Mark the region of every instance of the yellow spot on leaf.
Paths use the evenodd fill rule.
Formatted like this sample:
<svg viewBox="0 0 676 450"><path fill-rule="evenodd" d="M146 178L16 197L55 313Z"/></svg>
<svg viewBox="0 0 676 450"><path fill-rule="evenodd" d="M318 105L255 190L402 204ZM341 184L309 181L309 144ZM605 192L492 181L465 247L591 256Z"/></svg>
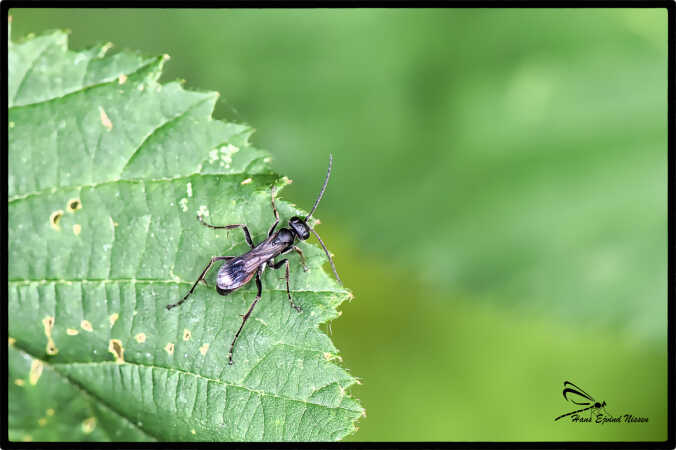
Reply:
<svg viewBox="0 0 676 450"><path fill-rule="evenodd" d="M77 224L74 224L72 228L74 235L77 236L80 234L82 228L81 225Z"/></svg>
<svg viewBox="0 0 676 450"><path fill-rule="evenodd" d="M14 128L15 126L15 122L11 121L9 123L9 128Z"/></svg>
<svg viewBox="0 0 676 450"><path fill-rule="evenodd" d="M119 315L118 313L114 313L109 316L109 320L112 328L119 317Z"/></svg>
<svg viewBox="0 0 676 450"><path fill-rule="evenodd" d="M196 430L194 429L192 429L191 432L194 436L196 434Z"/></svg>
<svg viewBox="0 0 676 450"><path fill-rule="evenodd" d="M117 339L110 339L108 349L115 357L115 362L118 364L124 364L124 348L121 341Z"/></svg>
<svg viewBox="0 0 676 450"><path fill-rule="evenodd" d="M339 356L328 352L324 352L323 355L324 358L328 361L334 360L334 359L338 360L342 362L342 358Z"/></svg>
<svg viewBox="0 0 676 450"><path fill-rule="evenodd" d="M32 362L31 368L29 374L29 381L31 385L36 385L43 371L44 366L41 360L35 359Z"/></svg>
<svg viewBox="0 0 676 450"><path fill-rule="evenodd" d="M10 345L14 345L16 341L16 339L11 337L8 337L8 344Z"/></svg>
<svg viewBox="0 0 676 450"><path fill-rule="evenodd" d="M245 185L251 183L253 181L252 178L248 178L244 180L241 183L241 185Z"/></svg>
<svg viewBox="0 0 676 450"><path fill-rule="evenodd" d="M188 212L188 208L187 204L188 200L186 198L182 198L179 202L179 205L184 212Z"/></svg>
<svg viewBox="0 0 676 450"><path fill-rule="evenodd" d="M146 337L145 333L138 333L137 335L136 333L135 340L139 343L143 343L146 341Z"/></svg>
<svg viewBox="0 0 676 450"><path fill-rule="evenodd" d="M108 131L112 130L113 126L113 125L102 106L99 106L100 118L102 124Z"/></svg>
<svg viewBox="0 0 676 450"><path fill-rule="evenodd" d="M47 419L43 417L38 420L38 424L41 426L42 426L46 425L47 421Z"/></svg>
<svg viewBox="0 0 676 450"><path fill-rule="evenodd" d="M91 332L93 331L93 328L91 323L87 320L82 320L81 323L81 328L86 331Z"/></svg>
<svg viewBox="0 0 676 450"><path fill-rule="evenodd" d="M184 329L183 338L184 341L188 341L191 337L191 333L188 329Z"/></svg>
<svg viewBox="0 0 676 450"><path fill-rule="evenodd" d="M49 416L53 416L55 414L55 410L51 408L50 408L46 410L46 414Z"/></svg>
<svg viewBox="0 0 676 450"><path fill-rule="evenodd" d="M170 356L171 355L174 353L174 344L172 343L168 343L164 348Z"/></svg>
<svg viewBox="0 0 676 450"><path fill-rule="evenodd" d="M106 54L109 49L113 47L113 44L110 42L108 42L101 48L99 52L98 57L102 57Z"/></svg>
<svg viewBox="0 0 676 450"><path fill-rule="evenodd" d="M59 224L60 220L63 215L64 211L62 210L58 210L53 212L50 216L49 221L52 228L56 230L60 230L60 226Z"/></svg>
<svg viewBox="0 0 676 450"><path fill-rule="evenodd" d="M96 418L94 417L90 417L82 422L82 431L87 434L88 434L92 433L96 426Z"/></svg>
<svg viewBox="0 0 676 450"><path fill-rule="evenodd" d="M32 442L33 439L31 435L25 435L22 437L22 441L25 442Z"/></svg>
<svg viewBox="0 0 676 450"><path fill-rule="evenodd" d="M73 336L79 334L79 331L77 329L69 328L66 331L67 334Z"/></svg>
<svg viewBox="0 0 676 450"><path fill-rule="evenodd" d="M23 386L25 385L25 381L23 379L19 378L18 378L13 382L18 386Z"/></svg>
<svg viewBox="0 0 676 450"><path fill-rule="evenodd" d="M118 78L118 81L120 85L125 83L126 82L128 78L125 74L120 74Z"/></svg>
<svg viewBox="0 0 676 450"><path fill-rule="evenodd" d="M209 344L208 343L204 343L199 349L199 350L202 355L206 355L207 352L209 348Z"/></svg>
<svg viewBox="0 0 676 450"><path fill-rule="evenodd" d="M54 355L58 353L58 350L53 340L52 335L52 331L54 324L54 317L50 316L46 316L42 321L44 327L44 331L48 341L47 343L46 350L47 354Z"/></svg>

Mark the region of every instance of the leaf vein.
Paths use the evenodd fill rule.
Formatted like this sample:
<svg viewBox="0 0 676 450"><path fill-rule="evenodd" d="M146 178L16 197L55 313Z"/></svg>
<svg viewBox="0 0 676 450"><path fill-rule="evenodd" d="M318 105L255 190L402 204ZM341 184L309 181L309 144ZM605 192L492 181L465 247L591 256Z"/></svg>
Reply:
<svg viewBox="0 0 676 450"><path fill-rule="evenodd" d="M22 78L18 86L14 97L12 100L12 105L16 104L16 101L20 94L25 82L30 75L33 71L37 63L44 55L47 51L56 45L55 43L51 43L46 45L44 49L40 51L40 52L36 57L31 63L28 69L24 73Z"/></svg>
<svg viewBox="0 0 676 450"><path fill-rule="evenodd" d="M159 438L139 426L134 422L123 414L112 407L105 401L82 385L71 378L66 374L62 373L56 366L56 364L47 362L38 358L26 350L20 347L15 342L14 348L19 351L34 359L42 362L44 366L53 370L53 372L71 384L76 388L84 395L98 402L99 404L115 414L141 432L151 438L157 441Z"/></svg>
<svg viewBox="0 0 676 450"><path fill-rule="evenodd" d="M245 172L214 174L200 174L198 171L190 174L171 177L153 178L144 178L140 179L136 178L120 178L93 183L86 184L51 187L36 191L25 193L8 198L8 204L31 197L62 191L87 188L95 188L111 184L120 183L140 184L143 183L158 183L171 182L185 180L194 176L199 176L205 178L209 177L236 178L240 178ZM266 174L251 174L251 178L268 178L272 175Z"/></svg>
<svg viewBox="0 0 676 450"><path fill-rule="evenodd" d="M151 130L149 134L145 136L141 143L136 147L128 159L125 165L120 172L120 178L124 172L144 146L154 135L162 129L183 118L191 111L195 109L205 102L210 100L213 96L208 96L194 103L180 113L170 118Z"/></svg>
<svg viewBox="0 0 676 450"><path fill-rule="evenodd" d="M76 90L68 92L60 96L42 99L42 100L36 102L17 105L13 105L8 109L10 110L14 108L22 108L31 107L42 104L64 99L64 98L92 89L116 83L119 75L107 80L99 83L95 83L80 87ZM129 77L134 75L157 62L161 63L162 57L155 57L131 72L124 74ZM16 100L15 96L14 103Z"/></svg>
<svg viewBox="0 0 676 450"><path fill-rule="evenodd" d="M340 409L351 412L362 412L359 410L355 410L340 406L333 407L305 400L258 390L235 383L229 383L222 380L208 377L195 373L189 372L176 368L159 366L129 361L125 361L125 363L138 369L143 368L164 371L167 375L171 373L181 374L190 376L223 386L241 389L255 395L275 398L287 401L301 403L307 405L311 405L327 409ZM75 362L51 363L52 367L63 366L103 366L112 365L121 366L114 361L101 361L99 362Z"/></svg>
<svg viewBox="0 0 676 450"><path fill-rule="evenodd" d="M19 285L31 285L56 284L91 283L112 284L117 283L160 284L191 285L194 283L186 280L160 279L143 279L129 278L107 279L86 278L80 279L11 279L7 282ZM346 290L322 290L300 289L290 289L290 292L295 293L330 294L339 294L350 295ZM272 292L287 293L286 289L265 288L263 292Z"/></svg>

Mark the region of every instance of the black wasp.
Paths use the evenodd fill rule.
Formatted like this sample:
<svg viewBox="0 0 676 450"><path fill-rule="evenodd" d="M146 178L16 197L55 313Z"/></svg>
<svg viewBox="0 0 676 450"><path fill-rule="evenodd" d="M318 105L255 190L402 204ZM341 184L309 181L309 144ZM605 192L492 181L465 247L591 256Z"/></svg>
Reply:
<svg viewBox="0 0 676 450"><path fill-rule="evenodd" d="M258 245L254 245L246 224L236 224L221 226L216 226L205 223L201 216L197 216L198 220L204 225L212 229L227 229L242 228L246 241L251 248L248 252L240 256L217 256L212 258L186 295L179 302L165 306L168 310L180 305L192 294L198 283L202 281L206 284L204 277L213 264L218 261L226 261L218 270L216 291L224 296L240 288L249 282L254 276L257 288L257 295L247 311L242 317L242 322L232 341L229 352L229 364L233 364L232 355L235 344L247 320L261 297L262 290L261 277L266 267L277 270L285 265L285 273L287 296L292 307L302 313L302 308L294 303L290 295L289 282L289 261L285 258L275 263L274 259L278 256L294 251L300 256L304 270L308 271L303 253L295 244L296 239L305 240L309 238L311 231L317 238L329 260L338 282L342 284L332 259L325 245L317 233L306 223L317 207L327 186L331 171L332 163L332 155L330 155L328 170L321 190L310 212L304 219L295 216L288 220L288 228L282 228L275 232L280 220L274 201L274 185L271 190L271 203L275 220L268 232L268 237Z"/></svg>
<svg viewBox="0 0 676 450"><path fill-rule="evenodd" d="M558 416L555 421L567 416L585 411L590 409L590 413L594 411L598 412L601 408L605 409L606 403L605 401L601 402L597 402L591 395L587 393L581 388L569 381L565 381L564 384L563 395L565 399L576 405L587 407Z"/></svg>

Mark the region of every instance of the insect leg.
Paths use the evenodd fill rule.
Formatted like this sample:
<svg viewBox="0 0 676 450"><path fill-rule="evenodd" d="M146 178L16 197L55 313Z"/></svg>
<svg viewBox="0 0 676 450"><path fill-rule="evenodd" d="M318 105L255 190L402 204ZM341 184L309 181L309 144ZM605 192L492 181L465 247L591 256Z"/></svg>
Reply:
<svg viewBox="0 0 676 450"><path fill-rule="evenodd" d="M187 294L183 298L183 299L178 302L174 304L170 304L165 307L169 310L182 304L193 292L198 283L201 281L214 262L221 260L229 260L235 258L231 256L218 256L212 258L203 271L200 276L195 282Z"/></svg>
<svg viewBox="0 0 676 450"><path fill-rule="evenodd" d="M286 265L286 269L285 274L287 294L291 306L299 312L302 312L302 308L294 303L290 294L289 281L289 262L286 258L278 262L270 265L271 268L275 270L281 268L282 265Z"/></svg>
<svg viewBox="0 0 676 450"><path fill-rule="evenodd" d="M301 259L301 263L305 272L306 272L309 270L307 266L306 265L306 261L304 255L302 251L299 247L295 246L292 247L293 251L295 251L299 255Z"/></svg>
<svg viewBox="0 0 676 450"><path fill-rule="evenodd" d="M273 234L275 229L279 222L279 215L274 202L275 189L274 184L271 189L271 202L273 210L273 213L275 217L275 221L270 228L268 233L268 237L269 237Z"/></svg>
<svg viewBox="0 0 676 450"><path fill-rule="evenodd" d="M299 254L304 271L308 272L309 268L306 265L306 261L303 253L301 249L296 246L294 246L279 254L282 255L292 252L290 251L294 251Z"/></svg>
<svg viewBox="0 0 676 450"><path fill-rule="evenodd" d="M250 306L248 310L242 317L242 322L231 344L228 356L230 365L234 364L233 363L232 356L234 347L237 340L241 332L246 321L247 321L255 306L261 297L262 291L262 286L259 272L257 272L255 280L257 288L257 293L256 297Z"/></svg>
<svg viewBox="0 0 676 450"><path fill-rule="evenodd" d="M248 229L246 225L242 224L235 224L223 226L216 226L209 224L204 221L200 215L196 216L200 222L205 226L212 229L229 229L240 228L243 230L247 244L252 248L255 248L252 240Z"/></svg>

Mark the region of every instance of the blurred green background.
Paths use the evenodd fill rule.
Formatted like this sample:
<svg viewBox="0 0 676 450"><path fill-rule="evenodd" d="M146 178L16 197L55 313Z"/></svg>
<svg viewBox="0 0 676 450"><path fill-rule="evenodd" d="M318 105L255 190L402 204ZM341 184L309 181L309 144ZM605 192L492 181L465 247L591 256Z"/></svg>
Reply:
<svg viewBox="0 0 676 450"><path fill-rule="evenodd" d="M349 370L363 382L352 390L368 411L351 440L495 441L508 440L665 440L667 436L667 13L665 9L431 9L199 10L13 9L13 39L55 28L71 29L71 47L80 49L102 40L149 54L171 54L162 80L185 79L187 88L219 91L222 95L214 116L255 126L254 144L273 153L275 169L295 180L283 197L309 209L324 177L329 152L335 155L334 173L318 213L320 234L336 257L336 267L355 298L332 325L332 336ZM574 409L561 395L563 380L571 380L608 405L608 413L649 417L644 424L576 424L553 418Z"/></svg>

